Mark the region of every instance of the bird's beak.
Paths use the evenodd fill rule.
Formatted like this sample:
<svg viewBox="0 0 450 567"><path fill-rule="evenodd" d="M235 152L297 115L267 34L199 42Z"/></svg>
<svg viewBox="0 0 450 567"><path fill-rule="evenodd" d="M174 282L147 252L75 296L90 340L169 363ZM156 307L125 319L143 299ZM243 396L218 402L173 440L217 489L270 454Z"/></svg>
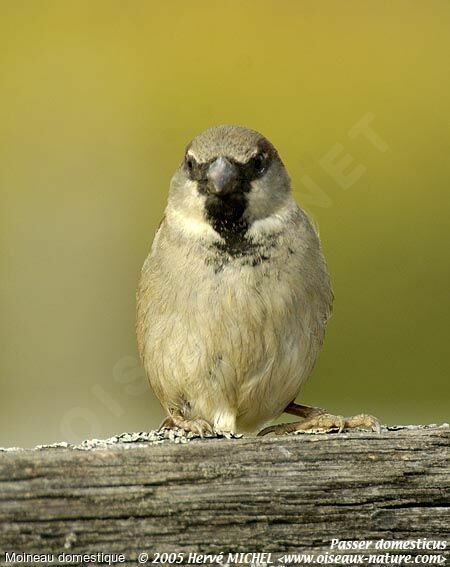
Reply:
<svg viewBox="0 0 450 567"><path fill-rule="evenodd" d="M235 188L238 175L238 171L237 167L225 158L220 156L209 166L208 173L208 178L210 182L208 185L208 189L210 193L218 195L224 195L232 192Z"/></svg>

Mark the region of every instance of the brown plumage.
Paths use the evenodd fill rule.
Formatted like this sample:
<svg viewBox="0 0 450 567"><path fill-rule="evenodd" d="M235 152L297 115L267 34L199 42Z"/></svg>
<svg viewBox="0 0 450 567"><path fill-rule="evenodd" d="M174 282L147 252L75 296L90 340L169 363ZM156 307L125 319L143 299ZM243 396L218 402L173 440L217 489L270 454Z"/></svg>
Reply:
<svg viewBox="0 0 450 567"><path fill-rule="evenodd" d="M252 431L278 416L298 394L314 365L323 340L326 324L331 312L332 294L328 273L316 231L306 215L295 203L291 195L289 177L277 152L270 142L254 130L233 126L221 126L204 131L188 145L185 158L172 179L165 216L156 234L151 251L144 264L137 294L137 332L139 349L145 370L156 395L170 417L167 423L202 433L206 430Z"/></svg>

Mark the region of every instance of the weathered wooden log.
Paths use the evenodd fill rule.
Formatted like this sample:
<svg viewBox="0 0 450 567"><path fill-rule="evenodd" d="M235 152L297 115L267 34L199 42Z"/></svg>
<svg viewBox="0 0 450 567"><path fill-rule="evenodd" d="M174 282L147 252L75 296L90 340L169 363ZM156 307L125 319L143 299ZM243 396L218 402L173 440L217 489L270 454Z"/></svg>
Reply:
<svg viewBox="0 0 450 567"><path fill-rule="evenodd" d="M159 443L164 436L156 434L125 434L104 442L88 442L76 447L63 444L28 450L12 449L0 451L0 488L1 510L0 526L1 560L11 559L11 553L124 554L125 564L136 565L139 553L147 552L151 561L155 552L182 553L183 564L188 564L189 552L223 554L225 565L228 553L272 553L271 560L287 553L330 553L331 540L444 540L448 538L450 522L449 493L450 480L449 455L450 428L439 426L382 429L382 434L359 432L254 438L189 439L176 436Z"/></svg>

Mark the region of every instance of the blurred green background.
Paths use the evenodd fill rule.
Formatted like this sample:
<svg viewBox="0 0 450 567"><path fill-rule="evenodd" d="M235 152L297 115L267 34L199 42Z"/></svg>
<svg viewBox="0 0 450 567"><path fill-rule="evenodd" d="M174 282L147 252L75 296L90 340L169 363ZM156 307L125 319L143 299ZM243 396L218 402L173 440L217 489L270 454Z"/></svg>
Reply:
<svg viewBox="0 0 450 567"><path fill-rule="evenodd" d="M218 123L240 123L261 131L276 145L291 174L295 198L317 221L335 287L335 309L321 357L300 400L340 413L370 412L387 422L434 422L448 419L449 216L449 92L450 4L445 1L271 1L217 2L213 1L17 0L0 2L0 347L0 445L27 445L64 439L70 441L156 427L164 415L147 385L138 360L134 336L135 286L165 204L170 177L182 158L185 144L202 129ZM363 122L372 128L358 134L357 124ZM331 171L341 161L342 174Z"/></svg>

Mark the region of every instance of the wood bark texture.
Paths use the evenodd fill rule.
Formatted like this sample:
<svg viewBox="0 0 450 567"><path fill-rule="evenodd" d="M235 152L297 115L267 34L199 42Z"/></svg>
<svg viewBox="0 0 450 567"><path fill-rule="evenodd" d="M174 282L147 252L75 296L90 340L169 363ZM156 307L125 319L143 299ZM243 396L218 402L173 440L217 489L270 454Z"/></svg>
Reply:
<svg viewBox="0 0 450 567"><path fill-rule="evenodd" d="M139 552L199 552L204 553L271 552L276 556L288 552L330 550L331 539L447 539L450 525L449 490L450 483L449 452L450 429L446 426L383 429L381 434L363 432L232 439L193 439L186 443L175 443L169 440L159 444L146 442L143 435L113 438L113 442L71 447L51 447L28 450L11 449L0 452L0 536L2 559L6 551L45 553L68 551L72 553L125 553L126 563L136 565Z"/></svg>

